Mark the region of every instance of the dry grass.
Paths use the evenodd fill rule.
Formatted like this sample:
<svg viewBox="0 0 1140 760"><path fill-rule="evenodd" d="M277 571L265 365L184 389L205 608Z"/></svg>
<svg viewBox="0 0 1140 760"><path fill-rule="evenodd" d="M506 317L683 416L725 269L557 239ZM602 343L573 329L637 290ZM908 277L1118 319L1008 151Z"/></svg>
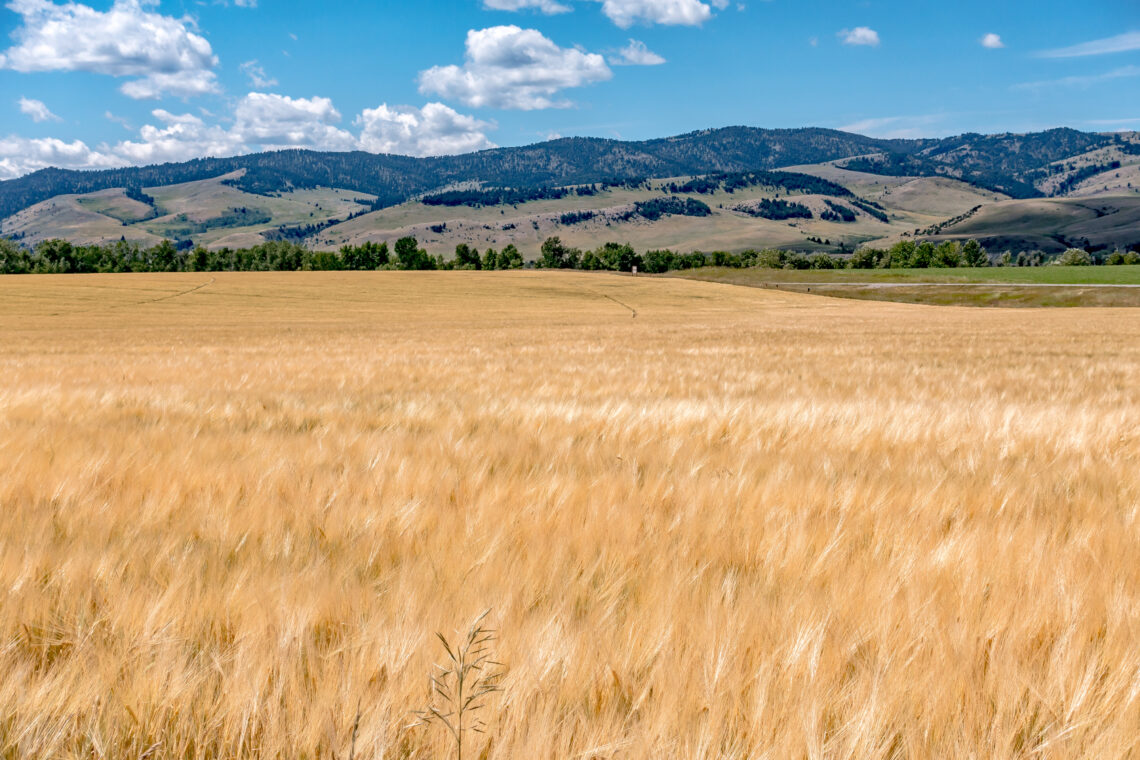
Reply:
<svg viewBox="0 0 1140 760"><path fill-rule="evenodd" d="M221 274L206 288L200 275L0 279L0 758L347 758L360 705L356 758L444 757L448 736L409 725L427 699L437 631L451 631L491 606L505 678L487 708L486 758L1120 758L1140 755L1140 401L1140 314L1130 310L992 311L844 301L695 282L552 273Z"/></svg>

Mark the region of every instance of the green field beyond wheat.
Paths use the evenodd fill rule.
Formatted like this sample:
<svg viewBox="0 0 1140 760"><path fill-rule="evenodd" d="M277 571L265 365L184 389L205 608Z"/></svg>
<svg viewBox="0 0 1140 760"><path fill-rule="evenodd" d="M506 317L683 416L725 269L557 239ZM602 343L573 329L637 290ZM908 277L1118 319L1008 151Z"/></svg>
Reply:
<svg viewBox="0 0 1140 760"><path fill-rule="evenodd" d="M341 758L368 759L454 757L454 741L437 726L416 726L412 712L428 704L431 666L446 657L434 632L451 635L488 607L505 676L481 712L488 732L465 737L466 758L680 758L1122 758L1140 755L1140 309L991 310L852 301L694 281L564 273L382 273L30 276L0 280L0 758L93 759Z"/></svg>

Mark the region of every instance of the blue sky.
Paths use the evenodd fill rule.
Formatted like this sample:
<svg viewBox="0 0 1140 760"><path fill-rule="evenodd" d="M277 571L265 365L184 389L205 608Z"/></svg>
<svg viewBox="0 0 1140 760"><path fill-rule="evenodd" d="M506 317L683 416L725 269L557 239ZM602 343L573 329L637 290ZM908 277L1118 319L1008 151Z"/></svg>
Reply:
<svg viewBox="0 0 1140 760"><path fill-rule="evenodd" d="M769 127L824 126L879 136L938 136L965 132L1031 131L1064 125L1089 130L1140 129L1140 4L1137 0L940 2L885 0L459 0L408 2L299 2L295 0L112 0L64 3L47 0L9 0L0 13L0 179L51 165L93 169L289 147L430 155L537 142L553 136L581 135L641 139L735 124Z"/></svg>

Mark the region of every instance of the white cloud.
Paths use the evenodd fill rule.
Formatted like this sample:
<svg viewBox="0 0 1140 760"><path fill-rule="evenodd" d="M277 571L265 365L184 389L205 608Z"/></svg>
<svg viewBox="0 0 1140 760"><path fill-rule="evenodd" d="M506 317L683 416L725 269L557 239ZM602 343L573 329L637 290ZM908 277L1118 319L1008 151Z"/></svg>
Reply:
<svg viewBox="0 0 1140 760"><path fill-rule="evenodd" d="M1084 124L1100 127L1116 127L1121 129L1118 131L1130 131L1129 127L1140 126L1140 117L1134 117L1136 118L1086 120Z"/></svg>
<svg viewBox="0 0 1140 760"><path fill-rule="evenodd" d="M610 79L613 75L602 56L577 49L561 48L536 30L520 28L512 25L469 31L466 40L465 63L461 66L437 66L420 73L420 91L458 100L470 106L529 110L569 106L570 102L556 97L560 90Z"/></svg>
<svg viewBox="0 0 1140 760"><path fill-rule="evenodd" d="M255 59L240 64L239 68L248 78L253 87L259 89L266 89L274 86L278 84L277 80L267 75L264 69L258 61Z"/></svg>
<svg viewBox="0 0 1140 760"><path fill-rule="evenodd" d="M109 149L103 148L110 160L127 165L140 165L188 160L196 157L233 155L243 151L245 147L239 133L216 126L208 126L199 117L188 114L176 115L157 108L152 114L164 126L144 125L140 131L140 141L122 141Z"/></svg>
<svg viewBox="0 0 1140 760"><path fill-rule="evenodd" d="M40 169L52 166L70 168L104 168L110 165L100 163L102 157L81 141L77 140L69 143L55 138L44 138L30 139L13 136L0 139L0 179L9 179Z"/></svg>
<svg viewBox="0 0 1140 760"><path fill-rule="evenodd" d="M465 153L496 147L487 137L484 131L495 126L460 113L441 103L430 103L419 109L414 107L381 105L374 109L365 109L354 123L361 128L360 147L368 152L417 156L450 155Z"/></svg>
<svg viewBox="0 0 1140 760"><path fill-rule="evenodd" d="M1083 43L1068 47L1042 52L1037 55L1046 58L1065 58L1101 55L1140 50L1140 32L1128 32L1114 37Z"/></svg>
<svg viewBox="0 0 1140 760"><path fill-rule="evenodd" d="M517 11L527 9L536 9L548 15L570 12L572 8L555 0L483 0L483 8L490 10Z"/></svg>
<svg viewBox="0 0 1140 760"><path fill-rule="evenodd" d="M993 33L985 34L979 43L984 47L990 49L1001 49L1005 47L1005 45L1000 35Z"/></svg>
<svg viewBox="0 0 1140 760"><path fill-rule="evenodd" d="M18 102L19 110L24 114L28 116L36 123L41 123L45 121L61 121L60 117L54 114L42 101L21 97Z"/></svg>
<svg viewBox="0 0 1140 760"><path fill-rule="evenodd" d="M295 98L276 94L250 93L235 104L231 126L226 127L192 114L176 114L160 108L151 112L155 123L142 126L135 139L92 147L81 141L68 142L53 138L31 139L15 136L0 139L0 179L8 179L51 166L70 169L98 169L169 162L178 162L200 157L222 157L264 150L300 148L328 151L359 150L421 156L461 153L495 147L484 133L496 125L457 112L441 103L430 103L421 108L382 105L362 112L353 122L360 130L359 136L334 126L342 117L327 97ZM105 117L127 124L108 111Z"/></svg>
<svg viewBox="0 0 1140 760"><path fill-rule="evenodd" d="M1104 73L1093 75L1070 76L1058 79L1015 84L1012 89L1036 90L1059 87L1087 87L1105 82L1123 78L1131 78L1140 76L1140 66L1130 65Z"/></svg>
<svg viewBox="0 0 1140 760"><path fill-rule="evenodd" d="M341 120L341 115L334 107L331 100L323 97L297 98L274 94L250 93L235 108L235 124L231 131L243 142L258 145L267 150L290 148L308 148L331 151L354 150L358 143L351 134L332 125Z"/></svg>
<svg viewBox="0 0 1140 760"><path fill-rule="evenodd" d="M104 118L118 124L128 130L132 130L133 128L130 122L127 118L115 115L114 113L107 109L104 114Z"/></svg>
<svg viewBox="0 0 1140 760"><path fill-rule="evenodd" d="M869 118L839 127L840 131L887 139L912 139L926 137L936 137L945 134L946 130L940 126L944 121L944 115L920 115L916 116L904 116Z"/></svg>
<svg viewBox="0 0 1140 760"><path fill-rule="evenodd" d="M709 4L695 0L595 0L602 3L602 11L613 23L622 28L628 28L636 23L670 25L699 26L711 18L712 14ZM719 9L727 7L727 0L713 0L713 4Z"/></svg>
<svg viewBox="0 0 1140 760"><path fill-rule="evenodd" d="M637 65L652 66L666 63L666 59L659 55L649 50L645 43L630 38L628 45L609 58L609 64L614 65Z"/></svg>
<svg viewBox="0 0 1140 760"><path fill-rule="evenodd" d="M839 32L839 36L845 45L878 47L880 43L880 38L878 33L874 30L867 27L857 27L854 29L845 29Z"/></svg>
<svg viewBox="0 0 1140 760"><path fill-rule="evenodd" d="M47 0L12 0L6 6L22 17L22 25L13 34L17 44L0 56L0 67L23 72L61 71L87 71L118 77L132 77L120 89L131 98L155 98L164 94L191 96L218 91L216 77L212 69L218 63L207 40L197 33L192 20L175 18L144 10L151 0L116 0L106 13L75 2L59 5Z"/></svg>

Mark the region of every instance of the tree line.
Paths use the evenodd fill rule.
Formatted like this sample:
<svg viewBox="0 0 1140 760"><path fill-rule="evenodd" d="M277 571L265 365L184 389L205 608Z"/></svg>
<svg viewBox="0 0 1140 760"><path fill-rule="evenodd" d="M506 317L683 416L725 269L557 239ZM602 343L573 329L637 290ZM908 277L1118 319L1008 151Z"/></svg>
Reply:
<svg viewBox="0 0 1140 760"><path fill-rule="evenodd" d="M513 243L498 251L491 247L481 253L465 244L458 245L453 259L432 255L422 248L415 237L409 236L398 239L391 249L386 242L342 246L338 251L312 250L288 241L269 241L249 248L209 250L203 247L181 248L168 240L147 247L121 240L111 245L76 245L64 240L46 240L32 248L22 247L7 239L0 239L0 274L164 272L398 270L469 269L505 270L525 267L525 259Z"/></svg>
<svg viewBox="0 0 1140 760"><path fill-rule="evenodd" d="M515 245L509 244L500 250L489 248L482 252L466 243L458 244L452 257L429 253L411 236L399 238L391 248L386 242L346 245L335 251L314 251L288 241L270 241L249 248L209 250L201 246L181 249L167 239L149 248L122 240L112 245L75 245L63 240L46 240L30 249L0 237L0 274L59 273L390 270L501 270L533 268L659 273L705 267L800 269L863 269L1067 265L1140 265L1140 251L1094 252L1074 247L1057 256L1038 251L992 255L976 240L934 242L903 240L886 249L863 247L848 255L814 254L776 249L683 253L661 248L640 253L627 243L608 242L586 251L566 244L558 237L548 238L541 246L538 257L529 263Z"/></svg>

